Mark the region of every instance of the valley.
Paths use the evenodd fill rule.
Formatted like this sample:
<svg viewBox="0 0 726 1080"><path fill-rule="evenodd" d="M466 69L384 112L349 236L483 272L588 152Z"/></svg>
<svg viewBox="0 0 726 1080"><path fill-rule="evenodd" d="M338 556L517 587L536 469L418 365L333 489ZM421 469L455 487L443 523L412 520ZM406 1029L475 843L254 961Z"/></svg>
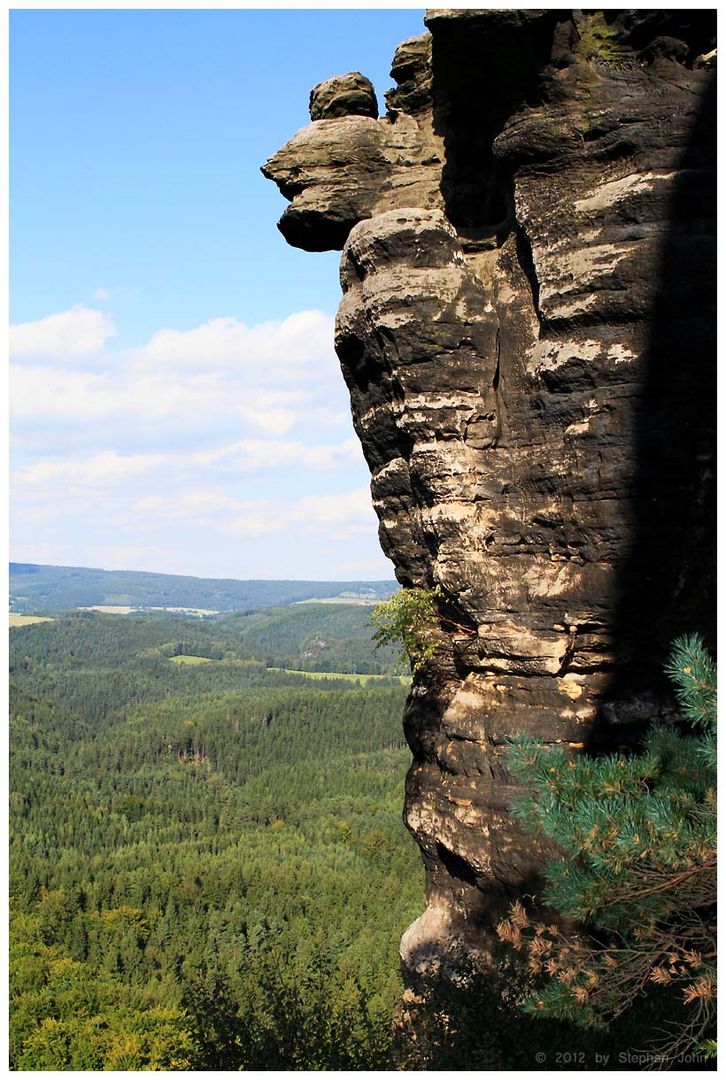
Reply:
<svg viewBox="0 0 726 1080"><path fill-rule="evenodd" d="M417 852L401 821L400 804L410 755L400 728L406 690L392 654L372 651L366 607L313 604L228 613L204 619L160 612L124 616L80 610L11 629L11 1059L16 1069L253 1069L390 1068L392 1011L402 991L397 951L400 934L422 906L423 874Z"/></svg>

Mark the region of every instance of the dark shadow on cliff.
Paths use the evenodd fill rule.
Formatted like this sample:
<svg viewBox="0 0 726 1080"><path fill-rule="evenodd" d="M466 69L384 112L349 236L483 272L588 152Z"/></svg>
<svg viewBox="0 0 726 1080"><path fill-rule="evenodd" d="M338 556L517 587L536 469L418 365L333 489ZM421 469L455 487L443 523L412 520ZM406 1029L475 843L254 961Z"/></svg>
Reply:
<svg viewBox="0 0 726 1080"><path fill-rule="evenodd" d="M642 269L656 284L649 314L650 337L640 359L641 371L630 416L633 470L627 491L632 523L630 544L619 569L610 622L616 656L599 715L585 743L588 751L599 754L624 745L636 746L646 726L663 713L659 703L673 701L663 667L675 638L684 633L700 633L712 653L716 644L716 519L715 496L716 382L716 100L715 73L706 77L687 145L683 149L657 262ZM419 1069L640 1069L648 1059L638 1059L669 1007L652 993L605 1033L584 1033L568 1024L524 1018L516 1006L519 970L497 967L493 975L420 984L407 977L419 1000L407 1006L421 1059L406 1064ZM451 115L458 102L454 91L437 97L437 82L465 86L470 74L463 70L458 80L440 67L447 56L433 44L435 126L445 136L446 158L442 187L447 214L464 239L502 238L513 222L506 194L509 177L501 173L485 143L495 137L504 120L498 111L476 117L470 104L461 123L452 124ZM504 95L509 116L534 93L542 52L551 45L556 25L544 23L520 62L520 83L509 82ZM471 885L469 870L439 850L438 859L453 877ZM468 90L474 103L489 84L489 73L479 75L478 91ZM427 958L414 952L407 960L409 972ZM688 1068L712 1071L712 1062L690 1062ZM411 744L415 755L425 752L422 739ZM539 892L539 883L532 881L522 891Z"/></svg>
<svg viewBox="0 0 726 1080"><path fill-rule="evenodd" d="M528 993L520 962L503 955L492 974L475 973L460 964L456 980L441 978L413 986L413 997L399 1010L395 1025L397 1042L393 1044L397 1067L418 1070L572 1071L595 1072L606 1070L636 1071L660 1068L655 1051L647 1049L648 1033L664 1023L678 1023L678 1008L656 989L606 1029L582 1029L568 1022L530 1017L521 1012L516 1002ZM693 1052L669 1071L714 1072L715 1062ZM406 1036L415 1030L416 1040Z"/></svg>
<svg viewBox="0 0 726 1080"><path fill-rule="evenodd" d="M607 749L619 741L618 729L636 731L653 713L653 699L671 696L662 668L675 638L684 633L700 633L713 654L716 646L716 508L715 501L716 381L716 73L707 81L688 144L684 152L659 261L652 271L658 283L644 371L634 412L633 435L635 468L630 494L634 525L630 549L619 575L613 630L618 660L603 701L608 703L590 739L591 750Z"/></svg>
<svg viewBox="0 0 726 1080"><path fill-rule="evenodd" d="M531 100L538 100L541 72L550 59L556 25L561 15L556 12L473 11L464 17L437 20L432 51L433 130L444 138L445 156L440 184L446 215L464 240L502 239L512 228L514 221L509 170L494 158L493 143L506 121Z"/></svg>
<svg viewBox="0 0 726 1080"><path fill-rule="evenodd" d="M609 621L617 659L587 746L595 752L637 742L643 728L658 712L658 699L671 699L662 668L675 637L697 631L715 652L715 608L716 246L715 235L716 106L715 71L704 78L704 88L687 144L684 148L656 265L644 265L639 273L657 283L649 319L651 329L629 417L623 407L623 427L631 426L629 456L635 464L624 498L632 521L630 545L618 572ZM547 72L572 61L574 28L567 11L474 11L456 19L433 11L426 21L434 31L432 57L434 129L444 137L445 155L441 186L447 215L468 250L500 243L515 226L511 169L517 162L496 160L492 142L515 114L563 92ZM694 11L613 12L636 54L658 34L687 39L692 57L713 46L714 12ZM536 308L538 283L526 237L518 230L518 257L533 289ZM546 157L552 149L538 128L539 145L526 151ZM663 85L668 86L670 60L655 60L664 64Z"/></svg>

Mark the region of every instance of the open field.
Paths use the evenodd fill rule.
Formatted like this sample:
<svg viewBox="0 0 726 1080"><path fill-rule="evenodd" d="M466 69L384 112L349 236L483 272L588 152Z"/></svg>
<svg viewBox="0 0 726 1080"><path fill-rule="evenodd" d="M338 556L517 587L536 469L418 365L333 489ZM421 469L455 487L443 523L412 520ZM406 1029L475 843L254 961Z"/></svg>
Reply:
<svg viewBox="0 0 726 1080"><path fill-rule="evenodd" d="M293 606L297 606L313 604L326 604L335 605L343 604L359 606L375 606L382 602L383 597L361 597L341 595L341 596L326 598L312 598L299 601L295 601Z"/></svg>
<svg viewBox="0 0 726 1080"><path fill-rule="evenodd" d="M36 616L21 615L14 613L9 613L9 624L11 628L25 626L37 623L50 622L54 621L52 618Z"/></svg>
<svg viewBox="0 0 726 1080"><path fill-rule="evenodd" d="M219 615L219 611L211 609L189 607L171 606L164 607L160 606L151 606L142 610L147 611L195 615L200 617L205 616Z"/></svg>
<svg viewBox="0 0 726 1080"><path fill-rule="evenodd" d="M411 677L403 675L399 676L391 675L309 671L270 666L265 669L269 671L302 676L312 680L342 680L352 682L358 682L362 685L371 682L377 682L394 679L398 679L402 685L408 685ZM179 665L195 665L211 663L218 664L244 666L257 666L256 662L234 659L223 660L194 655L177 655L169 658L170 662Z"/></svg>
<svg viewBox="0 0 726 1080"><path fill-rule="evenodd" d="M96 611L107 614L129 614L137 609L131 606L119 605L93 605L86 607L80 607L79 610L86 611Z"/></svg>
<svg viewBox="0 0 726 1080"><path fill-rule="evenodd" d="M180 664L195 665L209 663L219 662L221 661L216 661L211 658L193 655L178 655L169 658L171 663Z"/></svg>
<svg viewBox="0 0 726 1080"><path fill-rule="evenodd" d="M218 611L210 609L175 606L148 606L104 605L93 605L78 608L82 611L95 611L107 614L118 614L125 615L133 613L139 614L147 612L158 612L174 614L185 614L199 617L217 615Z"/></svg>
<svg viewBox="0 0 726 1080"><path fill-rule="evenodd" d="M283 668L271 667L266 670L285 672L289 674L301 675L314 680L329 679L336 679L350 681L358 681L363 684L373 681L388 680L392 678L396 678L400 681L402 685L407 685L410 681L410 677L405 675L397 676L374 674L367 674L309 671L298 670Z"/></svg>

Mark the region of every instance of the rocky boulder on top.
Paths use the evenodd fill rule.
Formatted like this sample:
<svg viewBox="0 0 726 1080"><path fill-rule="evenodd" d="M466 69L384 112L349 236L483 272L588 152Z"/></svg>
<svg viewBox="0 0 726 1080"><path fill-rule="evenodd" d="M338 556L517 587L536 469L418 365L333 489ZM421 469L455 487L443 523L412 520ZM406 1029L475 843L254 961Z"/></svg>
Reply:
<svg viewBox="0 0 726 1080"><path fill-rule="evenodd" d="M315 86L311 92L309 108L312 121L355 115L369 116L375 119L378 117L378 106L374 88L372 82L359 72L352 72L344 75L334 76Z"/></svg>

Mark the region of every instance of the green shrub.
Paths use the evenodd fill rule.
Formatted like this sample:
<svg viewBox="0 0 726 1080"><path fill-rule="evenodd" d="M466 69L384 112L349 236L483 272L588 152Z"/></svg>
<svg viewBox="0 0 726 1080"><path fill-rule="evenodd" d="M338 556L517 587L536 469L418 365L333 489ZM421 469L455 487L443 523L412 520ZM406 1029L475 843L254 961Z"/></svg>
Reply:
<svg viewBox="0 0 726 1080"><path fill-rule="evenodd" d="M371 622L376 629L372 638L377 648L395 644L402 646L400 663L410 662L412 672L416 673L435 655L440 643L435 634L438 624L436 602L441 594L439 589L430 590L419 588L408 588L396 593L388 600L377 605L371 615Z"/></svg>

